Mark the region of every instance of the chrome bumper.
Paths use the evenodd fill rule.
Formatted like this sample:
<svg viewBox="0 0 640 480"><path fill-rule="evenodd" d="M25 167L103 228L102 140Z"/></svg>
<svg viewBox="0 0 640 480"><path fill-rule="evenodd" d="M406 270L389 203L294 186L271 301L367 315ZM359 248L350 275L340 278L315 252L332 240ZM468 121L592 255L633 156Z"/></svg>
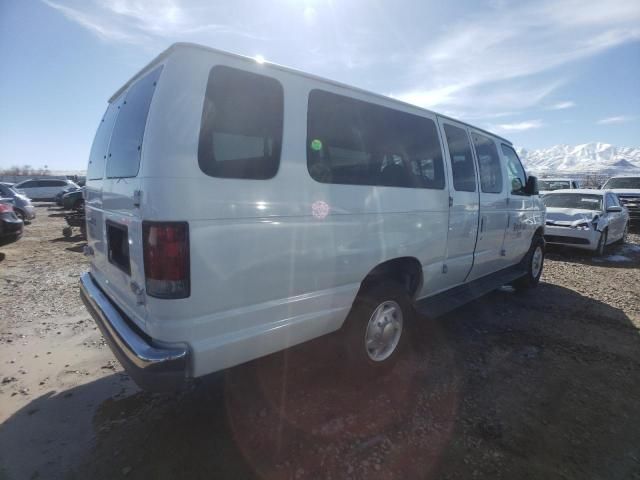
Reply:
<svg viewBox="0 0 640 480"><path fill-rule="evenodd" d="M154 345L152 340L137 332L103 292L94 281L91 274L87 272L81 275L80 282L81 297L87 309L94 319L114 354L127 372L142 389L153 391L164 391L177 389L184 383L187 377L189 365L189 352L188 347L164 347Z"/></svg>

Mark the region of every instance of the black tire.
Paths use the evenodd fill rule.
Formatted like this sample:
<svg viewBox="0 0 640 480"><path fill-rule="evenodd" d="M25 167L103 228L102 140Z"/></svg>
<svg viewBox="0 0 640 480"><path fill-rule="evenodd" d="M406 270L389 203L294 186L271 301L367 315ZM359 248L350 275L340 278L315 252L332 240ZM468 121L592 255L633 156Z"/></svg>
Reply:
<svg viewBox="0 0 640 480"><path fill-rule="evenodd" d="M62 233L65 238L68 238L72 236L72 228L68 226L62 229Z"/></svg>
<svg viewBox="0 0 640 480"><path fill-rule="evenodd" d="M378 374L383 374L391 369L407 349L409 333L415 314L412 301L406 290L396 282L390 281L385 281L366 288L360 292L345 323L343 330L345 353L348 365L349 375L359 379L363 375ZM381 346L379 351L373 346L368 350L366 339L370 322L380 307L379 317L381 322L371 324L370 336L380 333L380 339L390 336L389 347L394 342L393 337L397 328L398 308L401 315L400 320L401 324L399 338L395 346L387 353ZM381 318L380 315L384 316L385 309L389 312L387 317ZM384 326L380 331L379 323L383 322ZM375 355L381 359L375 360Z"/></svg>
<svg viewBox="0 0 640 480"><path fill-rule="evenodd" d="M526 270L526 274L512 283L513 288L517 291L525 291L537 287L543 270L545 251L545 243L543 237L536 235L532 240L531 247L523 260L523 264Z"/></svg>
<svg viewBox="0 0 640 480"><path fill-rule="evenodd" d="M616 244L623 245L626 243L627 243L627 239L629 230L629 222L627 222L624 228L622 237L617 241L616 240Z"/></svg>
<svg viewBox="0 0 640 480"><path fill-rule="evenodd" d="M24 222L22 223L26 222L26 217L23 211L19 209L14 208L15 215L21 220Z"/></svg>
<svg viewBox="0 0 640 480"><path fill-rule="evenodd" d="M83 209L84 205L84 201L83 199L79 199L75 201L72 207L72 209L78 211Z"/></svg>
<svg viewBox="0 0 640 480"><path fill-rule="evenodd" d="M604 255L606 248L606 244L608 236L608 230L606 229L601 232L601 233L598 244L596 247L595 251L593 252L594 256L596 256L600 257Z"/></svg>

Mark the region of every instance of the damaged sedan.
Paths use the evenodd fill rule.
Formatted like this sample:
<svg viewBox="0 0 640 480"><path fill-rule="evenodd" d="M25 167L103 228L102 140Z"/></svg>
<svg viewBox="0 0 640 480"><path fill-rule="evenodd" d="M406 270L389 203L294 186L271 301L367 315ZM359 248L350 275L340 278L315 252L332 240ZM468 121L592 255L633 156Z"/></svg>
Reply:
<svg viewBox="0 0 640 480"><path fill-rule="evenodd" d="M546 221L544 238L548 244L555 244L590 250L597 255L603 255L607 245L614 243L624 243L628 232L629 216L628 211L621 205L617 196L609 190L567 189L550 192L541 199L546 207Z"/></svg>

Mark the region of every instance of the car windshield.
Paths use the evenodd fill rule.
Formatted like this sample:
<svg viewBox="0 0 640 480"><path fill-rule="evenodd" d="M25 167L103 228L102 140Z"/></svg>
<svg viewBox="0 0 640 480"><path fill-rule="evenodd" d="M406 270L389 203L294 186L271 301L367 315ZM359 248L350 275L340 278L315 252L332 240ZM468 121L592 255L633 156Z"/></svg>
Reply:
<svg viewBox="0 0 640 480"><path fill-rule="evenodd" d="M603 187L603 188L608 189L640 189L640 177L625 177L621 178L612 178L607 181Z"/></svg>
<svg viewBox="0 0 640 480"><path fill-rule="evenodd" d="M546 207L551 208L557 208L578 209L599 211L602 210L602 195L584 194L563 193L561 194L554 194L546 195L542 200Z"/></svg>
<svg viewBox="0 0 640 480"><path fill-rule="evenodd" d="M570 189L570 181L543 180L539 180L538 184L539 186L539 190L551 191L555 190L564 189Z"/></svg>
<svg viewBox="0 0 640 480"><path fill-rule="evenodd" d="M0 196L3 197L11 197L16 195L17 193L14 189L9 186L5 185L0 185Z"/></svg>

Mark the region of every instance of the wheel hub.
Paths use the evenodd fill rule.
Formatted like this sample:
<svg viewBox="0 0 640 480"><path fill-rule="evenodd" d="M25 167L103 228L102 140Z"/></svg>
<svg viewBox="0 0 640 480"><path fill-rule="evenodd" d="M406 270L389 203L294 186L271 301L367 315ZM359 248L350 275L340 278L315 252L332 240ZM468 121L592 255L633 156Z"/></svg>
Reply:
<svg viewBox="0 0 640 480"><path fill-rule="evenodd" d="M403 319L402 310L396 301L385 301L378 306L372 314L368 323L365 335L365 349L370 359L377 362L382 361L390 357L393 353L399 342L402 333L403 323Z"/></svg>
<svg viewBox="0 0 640 480"><path fill-rule="evenodd" d="M543 253L541 247L537 246L533 254L531 267L532 275L536 279L539 274L542 267Z"/></svg>

